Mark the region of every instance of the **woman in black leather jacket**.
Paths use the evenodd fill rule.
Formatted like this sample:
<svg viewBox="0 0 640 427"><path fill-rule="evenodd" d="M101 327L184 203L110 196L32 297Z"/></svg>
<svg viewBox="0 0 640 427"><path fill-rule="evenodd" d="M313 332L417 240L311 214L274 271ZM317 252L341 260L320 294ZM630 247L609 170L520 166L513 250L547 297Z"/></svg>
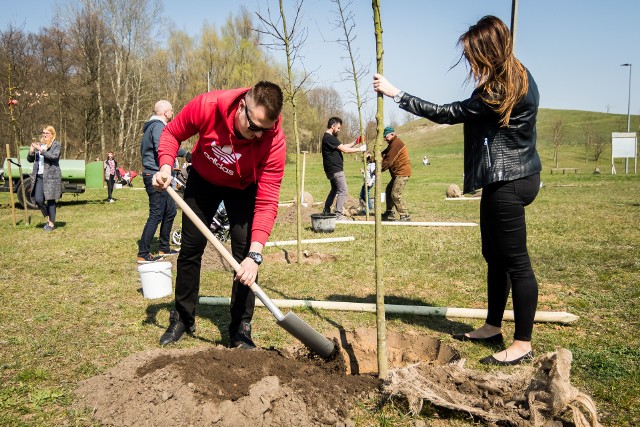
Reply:
<svg viewBox="0 0 640 427"><path fill-rule="evenodd" d="M488 301L488 312L485 324L477 330L464 334L455 334L454 338L464 341L503 343L501 324L509 292L512 291L515 321L514 341L507 349L482 359L481 363L497 365L515 365L532 359L531 337L538 296L538 285L531 265L526 243L525 207L534 200L539 190L541 163L536 148L536 119L539 101L537 85L529 72L513 55L511 35L506 25L495 16L485 16L458 39L470 69L468 79L476 82L476 87L469 99L444 105L437 105L401 91L379 74L374 75L374 90L394 99L402 109L436 122L450 124L464 123L464 193L482 188L480 219L483 255L487 263Z"/></svg>

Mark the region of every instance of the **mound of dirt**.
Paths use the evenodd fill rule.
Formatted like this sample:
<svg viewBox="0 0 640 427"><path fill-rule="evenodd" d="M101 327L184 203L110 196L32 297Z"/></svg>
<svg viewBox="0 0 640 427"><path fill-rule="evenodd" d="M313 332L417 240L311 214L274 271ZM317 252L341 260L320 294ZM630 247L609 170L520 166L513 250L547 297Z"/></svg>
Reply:
<svg viewBox="0 0 640 427"><path fill-rule="evenodd" d="M153 350L131 355L105 373L82 382L76 392L78 398L76 405L92 408L96 420L104 424L170 426L185 425L240 426L267 426L290 425L302 426L343 425L355 400L360 396L377 392L380 382L373 376L346 376L339 358L332 362L300 358L288 358L276 351L260 349L247 351L217 346L184 350Z"/></svg>
<svg viewBox="0 0 640 427"><path fill-rule="evenodd" d="M287 207L280 207L276 220L277 223L290 224L295 224L297 220L297 207L296 202ZM310 220L311 214L320 212L322 208L321 206L319 211L317 207L313 207L310 203L308 206L301 205L301 220L303 224L309 224L310 227L311 219Z"/></svg>
<svg viewBox="0 0 640 427"><path fill-rule="evenodd" d="M361 328L354 331L335 330L333 337L340 350L338 356L329 362L312 356L306 348L299 346L288 352L263 349L248 351L217 346L188 349L157 349L131 355L106 372L81 382L76 391L75 408L90 408L95 420L103 424L128 426L135 425L170 426L180 425L241 426L343 426L356 424L349 417L355 403L364 398L379 398L381 393L393 400L400 400L416 415L427 401L437 408L463 412L490 424L541 427L565 425L572 422L579 427L599 427L596 409L590 397L569 384L571 353L564 349L538 357L531 366L519 366L487 373L465 368L457 353L434 337L388 331L386 343L390 371L382 389L380 381L370 373L377 372L377 330Z"/></svg>

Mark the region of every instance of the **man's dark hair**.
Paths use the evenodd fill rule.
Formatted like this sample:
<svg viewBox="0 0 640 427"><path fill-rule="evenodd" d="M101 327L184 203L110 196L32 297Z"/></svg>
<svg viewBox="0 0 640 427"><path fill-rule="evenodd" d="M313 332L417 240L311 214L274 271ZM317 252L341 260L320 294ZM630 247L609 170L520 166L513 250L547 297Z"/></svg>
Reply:
<svg viewBox="0 0 640 427"><path fill-rule="evenodd" d="M277 120L282 110L283 104L283 93L280 87L274 83L266 81L261 81L248 91L247 96L254 101L256 106L261 106L265 108L266 115L269 119L274 121Z"/></svg>
<svg viewBox="0 0 640 427"><path fill-rule="evenodd" d="M328 129L332 127L336 124L338 124L342 125L342 119L334 116L335 117L331 117L328 121L327 128Z"/></svg>

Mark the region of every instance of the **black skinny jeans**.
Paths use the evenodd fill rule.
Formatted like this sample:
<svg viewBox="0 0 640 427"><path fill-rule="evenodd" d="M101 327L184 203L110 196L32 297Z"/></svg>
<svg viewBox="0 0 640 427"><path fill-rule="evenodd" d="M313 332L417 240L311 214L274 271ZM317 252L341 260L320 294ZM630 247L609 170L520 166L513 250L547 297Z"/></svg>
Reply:
<svg viewBox="0 0 640 427"><path fill-rule="evenodd" d="M189 174L184 197L185 201L205 224L209 225L221 201L224 201L229 220L232 256L239 263L247 256L251 241L251 230L254 214L256 191L257 187L253 184L242 190L214 185L205 180L192 168ZM182 218L182 241L177 263L177 271L175 295L175 306L182 320L189 329L194 323L200 285L201 260L208 240L184 212ZM231 320L229 328L230 338L239 330L241 321L250 322L253 316L255 305L255 296L249 287L233 279L230 310Z"/></svg>
<svg viewBox="0 0 640 427"><path fill-rule="evenodd" d="M111 200L115 182L115 175L111 174L110 174L109 178L105 181L107 181L108 197L108 200Z"/></svg>
<svg viewBox="0 0 640 427"><path fill-rule="evenodd" d="M56 200L45 200L43 176L38 174L36 177L36 181L34 185L34 196L35 202L45 218L48 217L50 222L55 223L56 215Z"/></svg>
<svg viewBox="0 0 640 427"><path fill-rule="evenodd" d="M539 190L540 180L539 173L517 180L490 184L483 188L480 209L480 222L482 242L482 252L488 267L487 281L488 285L488 311L486 323L500 328L509 292L512 291L512 295L515 323L514 340L531 341L532 332L538 297L538 285L531 264L527 248L526 239L525 207L534 200Z"/></svg>

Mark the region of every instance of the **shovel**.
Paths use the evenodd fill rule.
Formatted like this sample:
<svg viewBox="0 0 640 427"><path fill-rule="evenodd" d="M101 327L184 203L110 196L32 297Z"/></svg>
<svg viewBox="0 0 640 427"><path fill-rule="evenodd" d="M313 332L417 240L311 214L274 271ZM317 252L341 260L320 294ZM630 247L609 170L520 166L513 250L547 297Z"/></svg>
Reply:
<svg viewBox="0 0 640 427"><path fill-rule="evenodd" d="M311 350L326 359L330 358L334 352L334 343L320 334L296 315L289 311L285 316L280 310L264 292L255 281L249 287L275 317L277 321L276 323L296 338ZM234 269L237 273L240 269L240 265L187 204L175 191L170 185L166 190L169 194L182 210L198 228L215 248Z"/></svg>

